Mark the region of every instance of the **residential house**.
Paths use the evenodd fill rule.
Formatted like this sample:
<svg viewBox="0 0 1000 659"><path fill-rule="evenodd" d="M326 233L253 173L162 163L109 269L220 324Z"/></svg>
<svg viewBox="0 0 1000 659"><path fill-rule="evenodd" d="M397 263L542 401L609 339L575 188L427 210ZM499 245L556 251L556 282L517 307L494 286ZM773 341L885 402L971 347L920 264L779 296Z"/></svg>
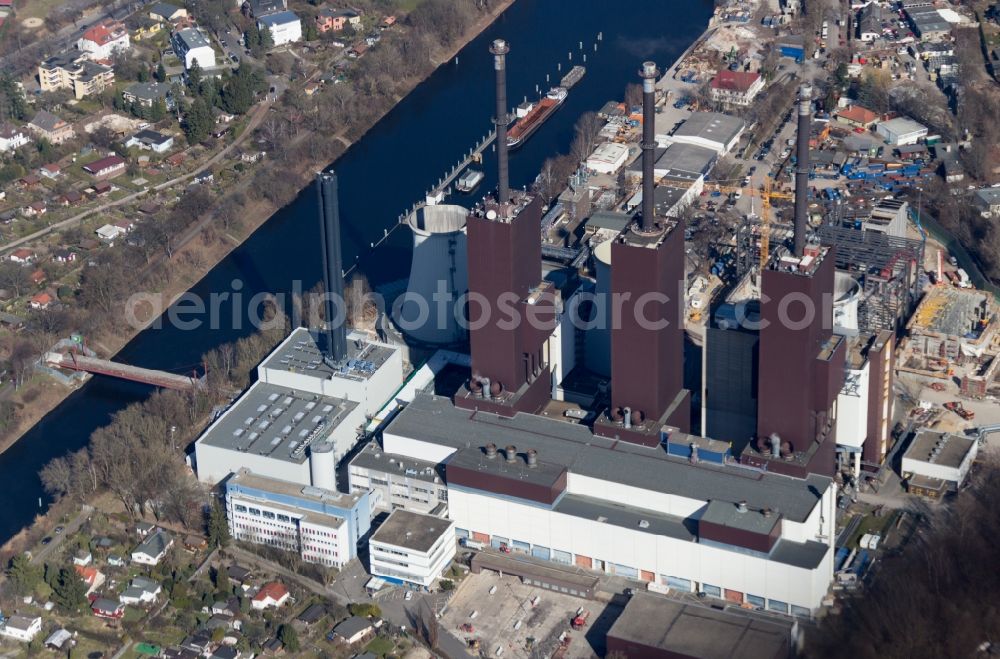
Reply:
<svg viewBox="0 0 1000 659"><path fill-rule="evenodd" d="M711 82L711 97L713 101L727 105L742 106L749 106L764 87L764 79L758 72L734 71L725 69L718 72Z"/></svg>
<svg viewBox="0 0 1000 659"><path fill-rule="evenodd" d="M126 565L124 558L118 555L114 554L108 556L107 561L107 565L115 567L122 567Z"/></svg>
<svg viewBox="0 0 1000 659"><path fill-rule="evenodd" d="M201 69L210 69L216 67L216 55L207 36L196 26L175 31L171 37L171 44L176 55L183 63L186 70L190 69L197 60Z"/></svg>
<svg viewBox="0 0 1000 659"><path fill-rule="evenodd" d="M395 15L389 15L383 19L381 27L386 28L393 26L396 23L397 19Z"/></svg>
<svg viewBox="0 0 1000 659"><path fill-rule="evenodd" d="M150 37L160 32L163 28L163 23L145 16L136 14L126 19L126 23L130 31L132 41L141 41Z"/></svg>
<svg viewBox="0 0 1000 659"><path fill-rule="evenodd" d="M81 202L83 198L82 194L76 190L68 190L67 192L60 194L57 198L58 203L64 206L71 206Z"/></svg>
<svg viewBox="0 0 1000 659"><path fill-rule="evenodd" d="M253 597L251 601L252 608L256 610L263 610L269 608L277 608L283 605L290 598L290 593L284 585L278 582L268 582L261 587L257 593Z"/></svg>
<svg viewBox="0 0 1000 659"><path fill-rule="evenodd" d="M101 597L91 602L91 609L93 614L97 617L108 619L121 619L124 614L124 605L119 601Z"/></svg>
<svg viewBox="0 0 1000 659"><path fill-rule="evenodd" d="M18 186L26 190L31 189L38 185L41 181L40 177L34 174L29 174L18 180Z"/></svg>
<svg viewBox="0 0 1000 659"><path fill-rule="evenodd" d="M111 155L82 166L83 171L91 175L91 177L97 180L107 180L118 176L126 172L127 165L126 161L118 155Z"/></svg>
<svg viewBox="0 0 1000 659"><path fill-rule="evenodd" d="M47 211L47 207L44 201L39 200L32 202L23 208L22 209L22 214L27 217L34 217L42 215Z"/></svg>
<svg viewBox="0 0 1000 659"><path fill-rule="evenodd" d="M373 633L373 627L370 620L357 616L351 616L334 627L332 631L328 636L328 640L338 640L350 645L354 645L367 639Z"/></svg>
<svg viewBox="0 0 1000 659"><path fill-rule="evenodd" d="M304 627L314 625L327 615L326 609L322 604L314 603L309 606L304 610L295 618L295 622Z"/></svg>
<svg viewBox="0 0 1000 659"><path fill-rule="evenodd" d="M54 251L52 257L53 261L60 263L71 263L77 261L77 253L64 248L62 249L58 249Z"/></svg>
<svg viewBox="0 0 1000 659"><path fill-rule="evenodd" d="M267 28L270 32L274 46L278 46L302 40L302 31L301 20L294 12L286 10L261 16L258 20L259 29Z"/></svg>
<svg viewBox="0 0 1000 659"><path fill-rule="evenodd" d="M0 153L11 151L27 144L30 140L29 134L22 129L6 122L0 123Z"/></svg>
<svg viewBox="0 0 1000 659"><path fill-rule="evenodd" d="M145 129L140 131L128 139L125 143L126 148L136 147L142 150L150 150L157 154L161 154L170 150L174 144L174 137L171 135L166 135L150 129Z"/></svg>
<svg viewBox="0 0 1000 659"><path fill-rule="evenodd" d="M93 556L91 552L84 549L79 549L74 555L72 561L75 566L85 566L90 565L93 561Z"/></svg>
<svg viewBox="0 0 1000 659"><path fill-rule="evenodd" d="M28 124L28 129L32 131L37 137L46 139L53 144L60 144L74 137L75 133L71 125L57 116L45 110L39 110Z"/></svg>
<svg viewBox="0 0 1000 659"><path fill-rule="evenodd" d="M215 615L234 617L240 613L240 606L239 601L236 597L232 597L227 600L222 600L214 602L210 612Z"/></svg>
<svg viewBox="0 0 1000 659"><path fill-rule="evenodd" d="M30 643L41 630L42 626L42 618L39 616L33 616L13 615L8 618L5 623L0 629L0 635L23 642Z"/></svg>
<svg viewBox="0 0 1000 659"><path fill-rule="evenodd" d="M34 251L27 248L19 248L11 252L8 258L11 262L17 263L21 265L26 265L32 263L36 257Z"/></svg>
<svg viewBox="0 0 1000 659"><path fill-rule="evenodd" d="M156 530L156 525L144 521L140 521L136 523L135 530L138 536L143 538L147 536L155 530Z"/></svg>
<svg viewBox="0 0 1000 659"><path fill-rule="evenodd" d="M162 23L173 23L188 16L188 11L184 8L165 2L156 2L149 10L148 17L153 20Z"/></svg>
<svg viewBox="0 0 1000 659"><path fill-rule="evenodd" d="M147 605L155 602L162 589L161 585L154 580L140 576L133 578L129 586L124 590L120 596L120 601L125 604L130 605Z"/></svg>
<svg viewBox="0 0 1000 659"><path fill-rule="evenodd" d="M993 187L976 190L973 196L973 204L979 210L983 217L1000 217L1000 188L994 188Z"/></svg>
<svg viewBox="0 0 1000 659"><path fill-rule="evenodd" d="M46 292L41 292L33 295L29 302L29 308L36 310L44 310L49 308L54 302L53 296Z"/></svg>
<svg viewBox="0 0 1000 659"><path fill-rule="evenodd" d="M102 196L111 192L113 188L112 184L108 181L99 181L92 186L91 190L94 196Z"/></svg>
<svg viewBox="0 0 1000 659"><path fill-rule="evenodd" d="M47 278L45 271L40 268L36 268L29 276L29 279L34 286L39 286L45 282Z"/></svg>
<svg viewBox="0 0 1000 659"><path fill-rule="evenodd" d="M204 537L192 535L188 535L184 537L183 542L184 549L191 552L196 552L207 548L208 544Z"/></svg>
<svg viewBox="0 0 1000 659"><path fill-rule="evenodd" d="M98 568L91 566L82 566L78 565L74 567L76 572L88 587L87 596L99 589L106 582L106 577Z"/></svg>
<svg viewBox="0 0 1000 659"><path fill-rule="evenodd" d="M116 21L105 20L87 29L77 42L77 49L86 53L90 53L96 60L108 60L117 52L127 52L131 47L128 30L124 24Z"/></svg>
<svg viewBox="0 0 1000 659"><path fill-rule="evenodd" d="M234 646L223 644L214 650L208 659L240 659L242 652Z"/></svg>
<svg viewBox="0 0 1000 659"><path fill-rule="evenodd" d="M203 656L207 657L212 651L212 647L216 644L212 640L210 631L206 629L199 629L198 631L184 638L181 644L181 648L195 652L199 657Z"/></svg>
<svg viewBox="0 0 1000 659"><path fill-rule="evenodd" d="M126 102L135 104L142 107L151 107L158 100L162 100L168 108L172 105L172 100L169 95L170 93L170 85L158 82L139 82L129 85L123 92L123 98Z"/></svg>
<svg viewBox="0 0 1000 659"><path fill-rule="evenodd" d="M259 18L265 15L283 11L287 9L287 0L243 0L240 4L242 13L251 18Z"/></svg>
<svg viewBox="0 0 1000 659"><path fill-rule="evenodd" d="M248 569L238 565L230 565L227 569L227 574L231 582L239 585L244 592L248 590L252 584L253 578L252 572Z"/></svg>
<svg viewBox="0 0 1000 659"><path fill-rule="evenodd" d="M39 173L43 176L52 180L57 179L62 173L60 165L57 163L50 163L42 166L39 169Z"/></svg>
<svg viewBox="0 0 1000 659"><path fill-rule="evenodd" d="M882 10L881 5L873 2L864 8L861 13L858 23L858 37L863 42L871 42L883 37L882 26Z"/></svg>
<svg viewBox="0 0 1000 659"><path fill-rule="evenodd" d="M153 566L157 565L165 556L174 543L173 537L167 532L161 529L157 529L140 543L132 553L131 557L133 562Z"/></svg>
<svg viewBox="0 0 1000 659"><path fill-rule="evenodd" d="M91 95L101 93L114 84L114 71L111 66L93 61L90 54L71 51L50 57L40 63L38 69L39 86L43 92L50 92L64 89L72 91L76 99L81 99Z"/></svg>
<svg viewBox="0 0 1000 659"><path fill-rule="evenodd" d="M357 12L347 9L338 10L332 8L326 7L321 9L316 18L316 26L319 31L324 33L328 31L340 32L345 26L349 25L353 27L360 26L361 18Z"/></svg>

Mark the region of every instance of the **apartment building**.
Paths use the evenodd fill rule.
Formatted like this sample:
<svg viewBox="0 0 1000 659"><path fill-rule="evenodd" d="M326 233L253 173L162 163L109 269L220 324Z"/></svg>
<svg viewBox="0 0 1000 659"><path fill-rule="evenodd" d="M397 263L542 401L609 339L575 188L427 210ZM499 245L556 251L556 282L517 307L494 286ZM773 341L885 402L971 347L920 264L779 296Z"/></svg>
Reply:
<svg viewBox="0 0 1000 659"><path fill-rule="evenodd" d="M114 71L112 67L92 61L90 55L71 52L67 52L47 59L40 63L38 70L40 87L43 92L49 92L66 89L72 91L77 100L102 92L114 83Z"/></svg>

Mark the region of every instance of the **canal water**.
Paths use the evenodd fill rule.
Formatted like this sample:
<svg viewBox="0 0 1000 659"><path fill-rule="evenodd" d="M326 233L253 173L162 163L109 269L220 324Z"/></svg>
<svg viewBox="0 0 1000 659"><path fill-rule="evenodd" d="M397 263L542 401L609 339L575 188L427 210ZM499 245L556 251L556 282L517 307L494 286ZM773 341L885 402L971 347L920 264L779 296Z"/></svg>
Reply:
<svg viewBox="0 0 1000 659"><path fill-rule="evenodd" d="M547 155L569 150L574 123L582 112L599 109L608 99L622 99L625 83L636 82L640 61L652 59L665 69L703 32L711 12L711 0L637 0L622 6L602 0L520 0L459 53L457 60L444 64L333 164L339 176L345 265L355 264L375 286L405 277L410 266L410 232L399 229L374 251L369 247L471 147L489 131L493 99L492 62L487 46L495 37L509 40L508 95L512 105L554 85L573 64L584 63L588 73L571 91L564 105L511 158L511 184L517 188L531 183ZM36 474L47 462L85 446L91 433L120 409L149 395L149 387L97 377L73 394L0 457L0 482L4 487L0 512L0 544L21 530L48 502ZM314 189L307 187L190 290L207 300L211 293L240 291L244 300L259 292L289 292L297 279L307 291L321 278L321 260ZM165 321L161 328L142 331L116 357L133 365L174 371L195 366L206 351L252 332L245 307L220 307L219 326L183 330ZM496 184L489 151L485 163L487 178L479 192Z"/></svg>

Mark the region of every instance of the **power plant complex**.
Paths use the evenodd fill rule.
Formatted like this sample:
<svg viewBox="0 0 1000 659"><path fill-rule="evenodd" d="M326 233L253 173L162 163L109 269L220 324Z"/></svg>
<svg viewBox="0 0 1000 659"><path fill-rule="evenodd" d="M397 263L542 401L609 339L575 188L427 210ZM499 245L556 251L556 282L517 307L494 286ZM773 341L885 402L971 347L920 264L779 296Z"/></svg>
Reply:
<svg viewBox="0 0 1000 659"><path fill-rule="evenodd" d="M404 510L414 518L444 518L433 528L447 540L520 555L506 573L553 562L794 616L811 617L827 596L835 569L836 474L878 468L885 456L892 413L893 331L859 328L859 282L838 270L838 246L809 231L806 201L812 90L800 88L794 223L787 243L781 242L712 311L697 358L686 331L685 221L656 205L655 63L642 62L641 202L591 255L597 278L543 269L540 227L548 210L539 194L510 188L507 131L506 42L497 39L490 47L496 79L497 189L469 207L429 203L405 218L413 236L413 263L404 298L391 318L406 340L377 340L362 330L348 331L331 301L321 331L298 328L257 367L257 381L212 423L195 445L196 470L204 482L226 481L229 518L235 537L297 550L304 559L340 566L354 555L375 514ZM335 174L318 175L325 286L330 298L344 294ZM380 580L423 588L437 575L415 572L373 554L372 571ZM402 533L382 544L422 554L428 570L441 570L436 536L421 538L424 548L407 547ZM437 294L445 300L442 314L436 305L423 323L420 306ZM432 355L407 377L404 360L421 352ZM323 544L307 529L323 528Z"/></svg>

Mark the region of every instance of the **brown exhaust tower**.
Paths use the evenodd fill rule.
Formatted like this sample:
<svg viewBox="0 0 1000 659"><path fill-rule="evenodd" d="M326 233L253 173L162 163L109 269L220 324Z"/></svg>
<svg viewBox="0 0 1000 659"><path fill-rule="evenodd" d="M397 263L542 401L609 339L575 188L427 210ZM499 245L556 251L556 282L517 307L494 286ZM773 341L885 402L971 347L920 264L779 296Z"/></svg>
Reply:
<svg viewBox="0 0 1000 659"><path fill-rule="evenodd" d="M654 216L654 186L655 134L655 82L659 75L656 64L651 61L647 61L642 64L639 74L643 82L643 130L641 146L642 154L642 201L640 225L642 231L648 233L655 231Z"/></svg>
<svg viewBox="0 0 1000 659"><path fill-rule="evenodd" d="M812 89L810 85L804 83L799 89L798 115L797 122L797 142L794 209L794 228L793 251L795 256L801 258L804 254L806 240L807 223L809 157L809 143L811 128L811 101Z"/></svg>
<svg viewBox="0 0 1000 659"><path fill-rule="evenodd" d="M498 169L498 200L501 205L506 204L510 199L507 135L507 128L509 121L507 106L506 81L506 55L509 51L509 46L504 39L496 39L491 44L490 51L494 56L495 79L496 89L496 109L493 121L496 129L496 137Z"/></svg>

